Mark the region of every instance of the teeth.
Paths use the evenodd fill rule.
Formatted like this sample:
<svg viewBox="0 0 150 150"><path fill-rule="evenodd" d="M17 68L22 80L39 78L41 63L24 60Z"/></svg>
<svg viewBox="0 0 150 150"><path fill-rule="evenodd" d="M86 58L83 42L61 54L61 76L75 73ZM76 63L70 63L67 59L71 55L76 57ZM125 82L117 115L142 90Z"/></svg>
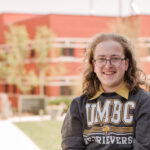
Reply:
<svg viewBox="0 0 150 150"><path fill-rule="evenodd" d="M104 72L104 74L109 75L116 73L114 72Z"/></svg>

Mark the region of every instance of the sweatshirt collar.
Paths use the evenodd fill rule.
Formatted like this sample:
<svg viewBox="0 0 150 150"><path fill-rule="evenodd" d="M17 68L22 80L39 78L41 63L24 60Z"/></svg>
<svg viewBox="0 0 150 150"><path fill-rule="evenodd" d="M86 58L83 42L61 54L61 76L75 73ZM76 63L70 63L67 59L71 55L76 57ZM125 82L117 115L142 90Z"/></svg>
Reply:
<svg viewBox="0 0 150 150"><path fill-rule="evenodd" d="M129 90L128 87L127 87L125 82L114 92L121 96L125 98L126 99L128 99L129 94ZM94 96L89 99L92 100L98 97L103 93L104 93L104 89L103 91L102 86L100 86L99 90L96 92Z"/></svg>

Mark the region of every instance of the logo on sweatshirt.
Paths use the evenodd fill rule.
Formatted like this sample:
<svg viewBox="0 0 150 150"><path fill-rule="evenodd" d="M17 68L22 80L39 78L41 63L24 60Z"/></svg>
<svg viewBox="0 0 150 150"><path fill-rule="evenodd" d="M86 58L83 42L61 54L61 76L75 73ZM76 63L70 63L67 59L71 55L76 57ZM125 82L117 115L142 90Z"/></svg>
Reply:
<svg viewBox="0 0 150 150"><path fill-rule="evenodd" d="M96 103L88 103L86 104L86 108L87 124L89 127L94 125L96 124L100 124L102 126L104 124L111 124L118 125L122 122L126 125L132 125L133 121L133 114L135 107L136 106L134 101L128 101L124 103L121 102L121 100L113 99L107 99L106 101L105 99L103 106L100 100Z"/></svg>
<svg viewBox="0 0 150 150"><path fill-rule="evenodd" d="M107 135L110 129L110 127L106 125L106 127L105 125L102 129L103 133L104 131L106 135Z"/></svg>
<svg viewBox="0 0 150 150"><path fill-rule="evenodd" d="M86 110L87 124L88 128L84 130L83 136L84 138L85 144L88 144L92 142L95 142L99 144L129 144L129 145L133 143L133 131L134 133L133 124L133 114L136 106L134 101L129 101L129 100L123 103L121 100L115 99L105 99L103 103L100 100L96 103L87 103L86 106Z"/></svg>

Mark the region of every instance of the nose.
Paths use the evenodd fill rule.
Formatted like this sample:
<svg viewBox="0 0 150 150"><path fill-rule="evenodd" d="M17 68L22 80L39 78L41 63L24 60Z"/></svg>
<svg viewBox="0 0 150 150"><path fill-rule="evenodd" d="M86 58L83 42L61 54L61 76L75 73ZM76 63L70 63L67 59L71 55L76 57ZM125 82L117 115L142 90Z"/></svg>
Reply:
<svg viewBox="0 0 150 150"><path fill-rule="evenodd" d="M106 59L106 63L105 66L111 66L112 64L111 65L111 60L110 59Z"/></svg>

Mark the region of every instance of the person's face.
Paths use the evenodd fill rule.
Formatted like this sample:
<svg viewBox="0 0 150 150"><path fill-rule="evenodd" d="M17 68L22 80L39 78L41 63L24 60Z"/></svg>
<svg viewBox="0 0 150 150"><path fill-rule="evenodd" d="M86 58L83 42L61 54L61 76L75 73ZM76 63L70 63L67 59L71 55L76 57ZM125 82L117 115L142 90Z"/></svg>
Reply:
<svg viewBox="0 0 150 150"><path fill-rule="evenodd" d="M128 68L128 59L125 59L124 52L123 48L120 43L112 40L108 40L110 41L104 41L98 44L96 47L94 54L94 60L96 61L93 61L94 71L99 79L104 90L105 92L108 89L112 89L112 91L120 86L124 80L124 76L125 72ZM105 60L106 58L107 60L107 61ZM111 62L110 60L111 58Z"/></svg>

